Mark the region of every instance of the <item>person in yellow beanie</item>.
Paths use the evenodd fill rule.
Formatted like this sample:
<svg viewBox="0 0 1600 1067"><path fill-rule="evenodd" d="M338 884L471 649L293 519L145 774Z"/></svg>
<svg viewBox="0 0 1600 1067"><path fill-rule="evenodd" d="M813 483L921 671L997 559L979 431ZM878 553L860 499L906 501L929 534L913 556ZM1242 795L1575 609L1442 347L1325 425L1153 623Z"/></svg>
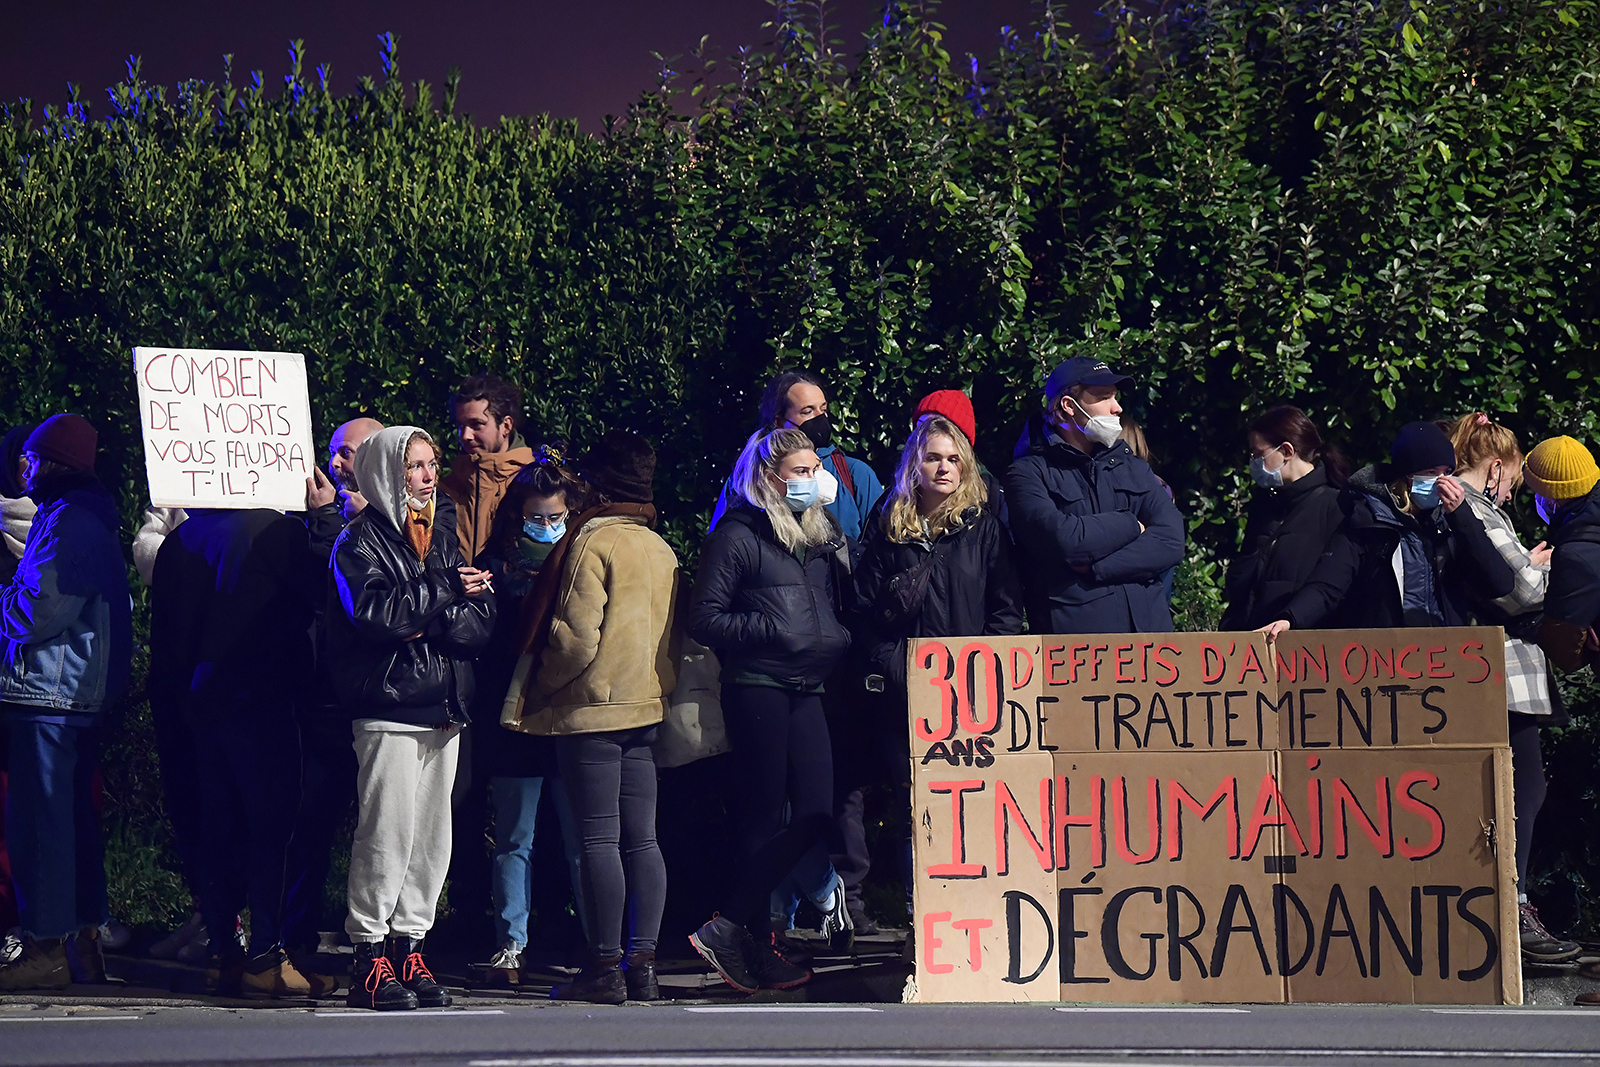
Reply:
<svg viewBox="0 0 1600 1067"><path fill-rule="evenodd" d="M1548 541L1552 548L1551 570L1538 642L1555 665L1570 672L1596 660L1599 647L1593 629L1600 616L1600 492L1600 467L1587 447L1569 436L1546 439L1529 452L1524 465L1524 478L1535 496L1537 510L1549 527Z"/></svg>

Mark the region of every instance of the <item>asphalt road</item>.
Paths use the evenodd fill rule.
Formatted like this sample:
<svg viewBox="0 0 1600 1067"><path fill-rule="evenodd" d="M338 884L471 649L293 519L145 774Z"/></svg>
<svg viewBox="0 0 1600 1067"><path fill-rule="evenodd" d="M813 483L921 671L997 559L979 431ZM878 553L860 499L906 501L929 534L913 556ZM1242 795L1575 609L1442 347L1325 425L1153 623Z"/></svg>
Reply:
<svg viewBox="0 0 1600 1067"><path fill-rule="evenodd" d="M1076 1065L1198 1064L1303 1067L1352 1064L1415 1065L1445 1062L1511 1064L1600 1063L1600 1014L1557 1008L1436 1008L1340 1006L1254 1006L1243 1008L1142 1008L1027 1006L916 1006L812 1003L666 1004L601 1008L545 1002L482 1007L471 1004L435 1012L375 1013L328 1007L314 1009L185 1007L6 1007L0 1010L0 1063L11 1065L78 1064L410 1064L461 1067L1053 1067Z"/></svg>

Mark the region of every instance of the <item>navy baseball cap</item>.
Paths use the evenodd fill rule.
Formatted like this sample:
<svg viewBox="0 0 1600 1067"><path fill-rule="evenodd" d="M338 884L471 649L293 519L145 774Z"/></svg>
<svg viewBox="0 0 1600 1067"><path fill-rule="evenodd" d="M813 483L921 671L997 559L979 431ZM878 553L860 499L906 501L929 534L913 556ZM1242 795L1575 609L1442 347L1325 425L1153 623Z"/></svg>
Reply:
<svg viewBox="0 0 1600 1067"><path fill-rule="evenodd" d="M1048 377L1045 388L1045 397L1054 398L1063 395L1076 386L1114 386L1118 388L1130 387L1136 383L1132 377L1113 371L1103 360L1089 356L1081 356L1064 361L1055 368Z"/></svg>

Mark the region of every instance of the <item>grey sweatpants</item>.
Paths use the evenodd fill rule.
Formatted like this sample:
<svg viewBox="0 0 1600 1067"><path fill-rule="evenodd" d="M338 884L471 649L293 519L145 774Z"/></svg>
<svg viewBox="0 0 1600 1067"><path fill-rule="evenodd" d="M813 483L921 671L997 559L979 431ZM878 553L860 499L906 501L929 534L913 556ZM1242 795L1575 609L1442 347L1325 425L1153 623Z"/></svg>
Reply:
<svg viewBox="0 0 1600 1067"><path fill-rule="evenodd" d="M358 761L359 816L351 850L346 931L353 943L379 942L391 934L420 939L430 931L451 858L452 838L450 801L458 760L460 729L416 727L364 718L353 723L354 746Z"/></svg>

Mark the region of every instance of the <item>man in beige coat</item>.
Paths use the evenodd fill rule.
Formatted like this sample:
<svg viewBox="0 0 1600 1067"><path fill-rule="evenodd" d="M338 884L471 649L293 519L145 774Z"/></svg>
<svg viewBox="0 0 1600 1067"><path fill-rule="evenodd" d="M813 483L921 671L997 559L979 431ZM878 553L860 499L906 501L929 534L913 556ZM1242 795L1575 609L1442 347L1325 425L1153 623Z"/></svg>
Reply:
<svg viewBox="0 0 1600 1067"><path fill-rule="evenodd" d="M552 997L603 1003L657 999L654 957L665 900L666 873L655 834L656 774L651 747L675 681L673 634L679 568L673 551L656 532L652 488L655 455L649 444L637 434L613 430L576 465L592 492L582 518L548 560L540 580L560 581L554 590L534 588L534 604L550 603L550 623L536 619L533 645L519 671L502 722L526 732L556 737L559 768L581 837L581 883L588 921L590 963L578 980L555 988ZM626 972L622 971L624 920L628 922Z"/></svg>

